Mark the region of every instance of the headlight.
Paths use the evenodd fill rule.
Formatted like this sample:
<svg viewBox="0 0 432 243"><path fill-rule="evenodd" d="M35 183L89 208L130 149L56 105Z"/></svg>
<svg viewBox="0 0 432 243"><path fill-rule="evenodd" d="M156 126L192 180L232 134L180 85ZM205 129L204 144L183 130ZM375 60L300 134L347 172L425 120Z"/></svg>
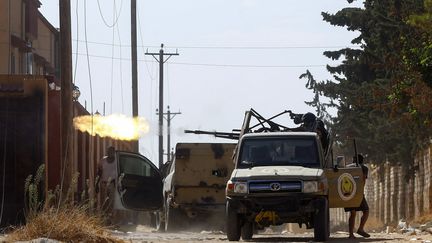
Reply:
<svg viewBox="0 0 432 243"><path fill-rule="evenodd" d="M319 192L327 190L328 186L327 185L327 181L325 178L324 180L316 181L304 181L303 184L303 192L306 193L312 193Z"/></svg>
<svg viewBox="0 0 432 243"><path fill-rule="evenodd" d="M303 184L303 192L306 193L313 193L318 192L318 182L316 181L304 181Z"/></svg>
<svg viewBox="0 0 432 243"><path fill-rule="evenodd" d="M247 182L236 182L228 181L227 183L226 192L229 193L239 193L244 194L248 192L248 189Z"/></svg>
<svg viewBox="0 0 432 243"><path fill-rule="evenodd" d="M235 182L234 185L234 193L243 193L243 194L248 192L248 190L247 183L245 182Z"/></svg>

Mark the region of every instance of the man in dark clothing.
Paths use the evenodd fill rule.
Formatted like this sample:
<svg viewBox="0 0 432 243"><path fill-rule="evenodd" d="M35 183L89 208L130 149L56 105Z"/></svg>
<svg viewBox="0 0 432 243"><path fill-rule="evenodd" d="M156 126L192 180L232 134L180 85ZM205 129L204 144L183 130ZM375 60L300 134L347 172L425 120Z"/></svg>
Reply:
<svg viewBox="0 0 432 243"><path fill-rule="evenodd" d="M301 126L290 130L297 131L303 131L316 132L320 138L321 143L324 150L324 154L328 152L329 140L328 135L329 137L328 131L326 130L324 122L320 119L316 117L313 113L307 112L309 113L301 114L294 114L293 118L295 124L300 124L301 122Z"/></svg>
<svg viewBox="0 0 432 243"><path fill-rule="evenodd" d="M363 213L357 233L358 234L362 236L367 238L371 236L363 230L369 214L369 207L366 200L364 195L361 203L359 207L355 208L345 208L345 212L350 212L349 221L349 238L356 238L354 235L354 227L355 223L356 211L362 211ZM359 155L353 157L353 163L357 163L361 166L363 173L364 180L366 181L366 180L368 176L368 169L364 164L364 159L362 155L358 154Z"/></svg>

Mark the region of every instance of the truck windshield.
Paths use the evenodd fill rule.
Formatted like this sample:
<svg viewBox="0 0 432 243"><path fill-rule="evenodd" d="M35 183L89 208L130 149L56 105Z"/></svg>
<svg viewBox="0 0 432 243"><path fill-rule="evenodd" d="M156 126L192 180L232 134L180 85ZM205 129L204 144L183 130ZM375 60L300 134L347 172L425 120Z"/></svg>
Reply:
<svg viewBox="0 0 432 243"><path fill-rule="evenodd" d="M259 139L253 138L243 140L242 146L240 152L240 156L238 166L240 168L247 168L255 166L275 166L280 165L291 166L319 167L320 165L315 138L288 137L290 138L264 138L260 137Z"/></svg>

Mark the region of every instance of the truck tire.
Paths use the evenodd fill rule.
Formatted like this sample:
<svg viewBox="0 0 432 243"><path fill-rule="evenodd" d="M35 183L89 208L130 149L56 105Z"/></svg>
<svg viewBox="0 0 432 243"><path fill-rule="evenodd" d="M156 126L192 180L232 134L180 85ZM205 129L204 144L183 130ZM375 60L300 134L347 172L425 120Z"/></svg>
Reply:
<svg viewBox="0 0 432 243"><path fill-rule="evenodd" d="M240 240L241 232L240 222L240 218L236 210L232 207L231 203L227 200L226 207L226 227L227 237L229 241L238 241Z"/></svg>
<svg viewBox="0 0 432 243"><path fill-rule="evenodd" d="M248 240L252 239L254 232L253 222L252 222L246 221L248 222L245 222L241 229L241 236L243 240Z"/></svg>
<svg viewBox="0 0 432 243"><path fill-rule="evenodd" d="M314 216L314 237L316 241L327 241L329 238L330 233L329 226L329 213L328 200L325 198L321 198L316 200L316 206L317 210Z"/></svg>

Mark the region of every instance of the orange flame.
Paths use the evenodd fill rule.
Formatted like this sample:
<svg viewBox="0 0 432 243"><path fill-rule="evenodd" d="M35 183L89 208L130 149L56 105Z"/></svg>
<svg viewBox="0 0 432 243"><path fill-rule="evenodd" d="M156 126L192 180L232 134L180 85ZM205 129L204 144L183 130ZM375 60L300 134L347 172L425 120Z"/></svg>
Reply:
<svg viewBox="0 0 432 243"><path fill-rule="evenodd" d="M92 116L88 115L76 117L73 120L75 129L91 134L93 136L98 135L101 137L110 137L114 139L131 141L129 140L137 140L144 134L148 133L149 129L149 125L145 118L141 117L135 117L131 118L124 115L118 114L107 115L109 116L96 115Z"/></svg>

